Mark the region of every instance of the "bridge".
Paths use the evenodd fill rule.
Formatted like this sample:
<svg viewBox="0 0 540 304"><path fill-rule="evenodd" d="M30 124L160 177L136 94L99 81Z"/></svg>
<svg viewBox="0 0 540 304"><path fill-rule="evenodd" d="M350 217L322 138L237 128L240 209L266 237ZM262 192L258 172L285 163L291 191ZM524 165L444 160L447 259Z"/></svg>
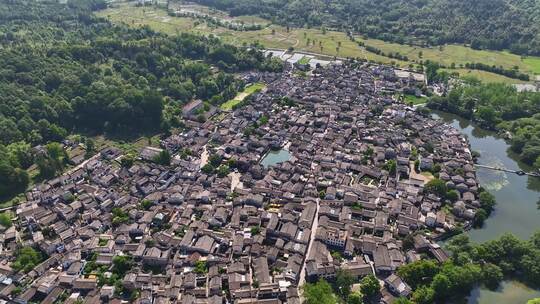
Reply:
<svg viewBox="0 0 540 304"><path fill-rule="evenodd" d="M475 164L475 167L488 169L492 170L501 171L505 172L512 173L522 176L524 175L536 177L540 177L540 171L538 172L526 172L522 170L513 170L502 167L492 166L477 164Z"/></svg>

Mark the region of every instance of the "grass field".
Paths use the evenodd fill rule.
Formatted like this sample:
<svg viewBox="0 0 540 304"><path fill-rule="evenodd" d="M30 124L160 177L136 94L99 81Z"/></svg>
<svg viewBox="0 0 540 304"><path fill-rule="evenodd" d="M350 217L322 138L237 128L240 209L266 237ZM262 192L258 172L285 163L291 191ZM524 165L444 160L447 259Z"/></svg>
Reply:
<svg viewBox="0 0 540 304"><path fill-rule="evenodd" d="M228 111L232 110L233 107L255 92L255 91L263 89L265 85L261 83L256 83L247 87L234 98L222 104L220 107L223 110Z"/></svg>
<svg viewBox="0 0 540 304"><path fill-rule="evenodd" d="M472 76L478 78L485 82L497 82L511 84L516 84L527 83L526 81L518 80L520 79L515 79L492 73L484 71L477 70L463 69L447 69L445 70L451 73L456 72L461 76L459 77Z"/></svg>
<svg viewBox="0 0 540 304"><path fill-rule="evenodd" d="M256 31L235 31L220 27L209 26L203 22L195 22L196 19L168 16L164 9L151 7L136 7L131 4L123 3L97 13L101 16L109 18L113 23L123 23L135 27L147 25L156 30L171 34L177 34L181 32L188 32L206 35L212 34L234 45L250 44L257 41L266 47L285 49L292 47L296 50L318 53L332 56L361 58L377 62L395 65L401 67L416 67L420 61L431 60L449 66L453 63L459 68L467 63L481 63L499 66L509 69L517 66L520 70L532 74L540 74L540 57L528 57L524 58L507 52L475 50L461 45L451 45L429 48L396 44L374 39L365 39L355 36L356 40L377 48L386 53L397 52L408 57L410 61L402 61L375 54L367 51L341 32L331 31L324 32L319 29L307 29L301 28L288 30L282 26L272 25ZM501 81L509 83L519 83L520 81L511 79L487 72L474 71L474 75L485 81ZM236 18L241 20L261 22L260 18L247 16ZM460 74L466 71L460 69Z"/></svg>
<svg viewBox="0 0 540 304"><path fill-rule="evenodd" d="M423 104L427 102L427 98L425 97L418 97L414 95L411 95L408 94L404 95L404 100L407 104L416 105Z"/></svg>
<svg viewBox="0 0 540 304"><path fill-rule="evenodd" d="M536 57L526 57L528 58L524 58L523 60L532 71L537 74L540 74L540 58Z"/></svg>

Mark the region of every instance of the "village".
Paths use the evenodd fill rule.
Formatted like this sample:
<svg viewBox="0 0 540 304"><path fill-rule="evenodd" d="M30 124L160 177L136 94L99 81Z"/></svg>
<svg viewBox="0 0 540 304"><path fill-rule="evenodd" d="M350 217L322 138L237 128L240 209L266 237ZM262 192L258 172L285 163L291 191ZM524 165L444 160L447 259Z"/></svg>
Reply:
<svg viewBox="0 0 540 304"><path fill-rule="evenodd" d="M0 299L17 303L54 303L62 296L67 303L118 303L129 301L119 295L131 294L134 303L235 304L262 303L267 304L302 303L302 285L322 278L332 280L341 269L359 279L373 273L381 283L380 303L392 303L397 297L408 297L412 290L395 272L400 266L428 257L443 263L449 257L437 242L453 231L470 227L480 206L479 187L468 142L458 131L395 97L404 92L416 92L425 80L387 66L357 62L329 62L323 66L315 61L308 75L297 75L292 64L281 74L252 72L242 76L249 83L265 83L265 88L246 99L241 107L226 111L216 109L213 118L202 121L195 119L202 102L194 101L184 108L187 130L162 139L160 148L148 147L141 150L138 159L128 166L122 165L122 150L110 147L61 176L38 185L26 193L26 202L16 207L17 223L3 233L0 263ZM37 248L46 258L27 273L17 272L11 267L18 244ZM457 197L451 200L425 186L436 178ZM157 164L154 160L164 151L171 155L170 165ZM277 154L277 161L269 162L264 158Z"/></svg>

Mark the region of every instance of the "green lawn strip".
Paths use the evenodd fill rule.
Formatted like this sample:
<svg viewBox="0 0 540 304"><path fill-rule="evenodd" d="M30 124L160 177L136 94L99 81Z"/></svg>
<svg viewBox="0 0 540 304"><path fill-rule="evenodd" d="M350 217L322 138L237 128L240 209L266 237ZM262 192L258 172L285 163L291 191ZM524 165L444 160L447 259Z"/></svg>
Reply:
<svg viewBox="0 0 540 304"><path fill-rule="evenodd" d="M247 87L233 99L230 100L224 103L220 106L221 109L227 111L232 110L233 107L255 92L256 91L264 88L266 86L262 83L257 83L250 85Z"/></svg>

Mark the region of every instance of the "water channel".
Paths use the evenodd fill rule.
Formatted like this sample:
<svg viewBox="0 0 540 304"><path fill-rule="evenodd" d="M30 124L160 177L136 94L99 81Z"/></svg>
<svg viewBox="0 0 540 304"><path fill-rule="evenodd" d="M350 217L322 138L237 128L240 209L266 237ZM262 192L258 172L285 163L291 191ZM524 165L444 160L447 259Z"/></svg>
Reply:
<svg viewBox="0 0 540 304"><path fill-rule="evenodd" d="M468 231L471 241L480 242L497 238L506 232L510 232L521 238L526 239L535 231L540 230L540 210L538 204L540 197L540 178L524 176L481 168L477 168L477 174L480 184L496 197L497 203L495 210L486 222L483 228ZM433 117L440 119L456 128L468 137L472 150L480 152L478 163L493 166L499 166L511 169L520 169L526 171L533 170L528 166L518 161L509 148L509 144L494 132L488 131L480 128L469 121L452 114L436 112ZM498 290L493 291L483 288L476 288L471 294L467 302L469 304L482 304L505 303L517 304L526 303L528 299L540 297L540 290L534 290L515 281L506 281L501 284Z"/></svg>

